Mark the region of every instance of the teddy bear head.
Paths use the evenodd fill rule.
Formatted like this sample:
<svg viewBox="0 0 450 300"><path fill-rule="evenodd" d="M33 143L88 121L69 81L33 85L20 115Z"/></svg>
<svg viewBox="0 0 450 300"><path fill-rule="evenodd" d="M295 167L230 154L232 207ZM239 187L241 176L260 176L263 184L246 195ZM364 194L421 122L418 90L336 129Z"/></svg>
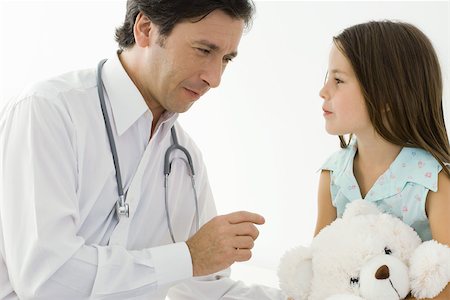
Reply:
<svg viewBox="0 0 450 300"><path fill-rule="evenodd" d="M408 271L408 262L414 251L422 242L414 230L397 218L379 211L374 204L363 200L356 200L348 205L342 218L338 218L330 225L322 229L318 235L314 238L309 248L299 247L289 251L282 258L279 269L280 287L289 296L295 299L321 300L333 296L337 299L339 294L354 295L357 299L376 300L374 299L395 300L405 298L410 290Z"/></svg>

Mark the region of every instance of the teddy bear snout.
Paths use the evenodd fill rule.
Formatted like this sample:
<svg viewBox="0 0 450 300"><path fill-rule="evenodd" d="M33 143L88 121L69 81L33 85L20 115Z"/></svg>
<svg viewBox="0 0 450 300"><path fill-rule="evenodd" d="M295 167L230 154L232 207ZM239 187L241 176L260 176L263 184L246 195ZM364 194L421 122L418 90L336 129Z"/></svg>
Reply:
<svg viewBox="0 0 450 300"><path fill-rule="evenodd" d="M381 280L383 280L389 278L390 274L389 271L389 267L385 265L382 265L382 266L378 268L375 274L375 278Z"/></svg>

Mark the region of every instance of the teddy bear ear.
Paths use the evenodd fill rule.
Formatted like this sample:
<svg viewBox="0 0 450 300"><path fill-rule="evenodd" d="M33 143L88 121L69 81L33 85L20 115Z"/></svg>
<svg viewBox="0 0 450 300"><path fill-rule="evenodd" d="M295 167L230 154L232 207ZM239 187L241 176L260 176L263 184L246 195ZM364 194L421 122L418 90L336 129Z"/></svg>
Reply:
<svg viewBox="0 0 450 300"><path fill-rule="evenodd" d="M360 199L351 202L346 205L346 208L343 214L343 219L347 219L352 218L359 215L381 214L381 212L376 206L376 205L368 201Z"/></svg>
<svg viewBox="0 0 450 300"><path fill-rule="evenodd" d="M312 252L310 248L300 246L286 252L281 259L278 271L279 285L282 291L289 297L296 299L308 299L310 292L313 273L312 272Z"/></svg>
<svg viewBox="0 0 450 300"><path fill-rule="evenodd" d="M410 274L410 279L413 296L419 299L426 298L432 298L438 295L446 286L450 280L450 249L448 246L441 244L434 240L430 240L423 243L418 247L415 250L410 259L410 266L409 270Z"/></svg>

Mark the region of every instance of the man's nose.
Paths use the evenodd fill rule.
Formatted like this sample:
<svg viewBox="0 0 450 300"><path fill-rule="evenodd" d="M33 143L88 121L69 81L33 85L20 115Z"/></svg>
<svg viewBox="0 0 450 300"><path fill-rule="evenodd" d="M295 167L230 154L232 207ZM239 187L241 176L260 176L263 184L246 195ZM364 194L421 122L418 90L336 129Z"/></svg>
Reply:
<svg viewBox="0 0 450 300"><path fill-rule="evenodd" d="M210 88L215 88L219 86L221 81L221 77L223 73L223 71L225 67L221 60L221 62L220 63L216 62L208 64L202 74L201 79L205 82L207 83Z"/></svg>

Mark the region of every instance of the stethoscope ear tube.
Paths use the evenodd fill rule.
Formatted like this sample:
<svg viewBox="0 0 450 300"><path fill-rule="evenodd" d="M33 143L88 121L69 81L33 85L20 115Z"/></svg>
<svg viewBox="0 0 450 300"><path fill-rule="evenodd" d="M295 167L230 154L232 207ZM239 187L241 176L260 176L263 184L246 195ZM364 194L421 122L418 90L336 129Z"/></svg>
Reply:
<svg viewBox="0 0 450 300"><path fill-rule="evenodd" d="M107 59L104 59L99 62L97 70L97 88L100 101L101 108L109 142L114 164L116 172L116 178L119 197L116 203L116 211L119 217L124 216L129 217L129 206L125 202L125 198L123 190L119 160L115 143L112 131L104 97L103 86L103 82L101 74L102 68Z"/></svg>
<svg viewBox="0 0 450 300"><path fill-rule="evenodd" d="M164 163L164 175L169 175L171 170L170 156L171 154L174 150L178 150L182 151L185 155L188 161L187 167L188 166L189 168L191 173L191 177L195 175L195 173L193 165L192 158L188 150L182 146L178 143L177 135L174 127L171 128L171 133L173 141L173 143L167 150L165 154Z"/></svg>

